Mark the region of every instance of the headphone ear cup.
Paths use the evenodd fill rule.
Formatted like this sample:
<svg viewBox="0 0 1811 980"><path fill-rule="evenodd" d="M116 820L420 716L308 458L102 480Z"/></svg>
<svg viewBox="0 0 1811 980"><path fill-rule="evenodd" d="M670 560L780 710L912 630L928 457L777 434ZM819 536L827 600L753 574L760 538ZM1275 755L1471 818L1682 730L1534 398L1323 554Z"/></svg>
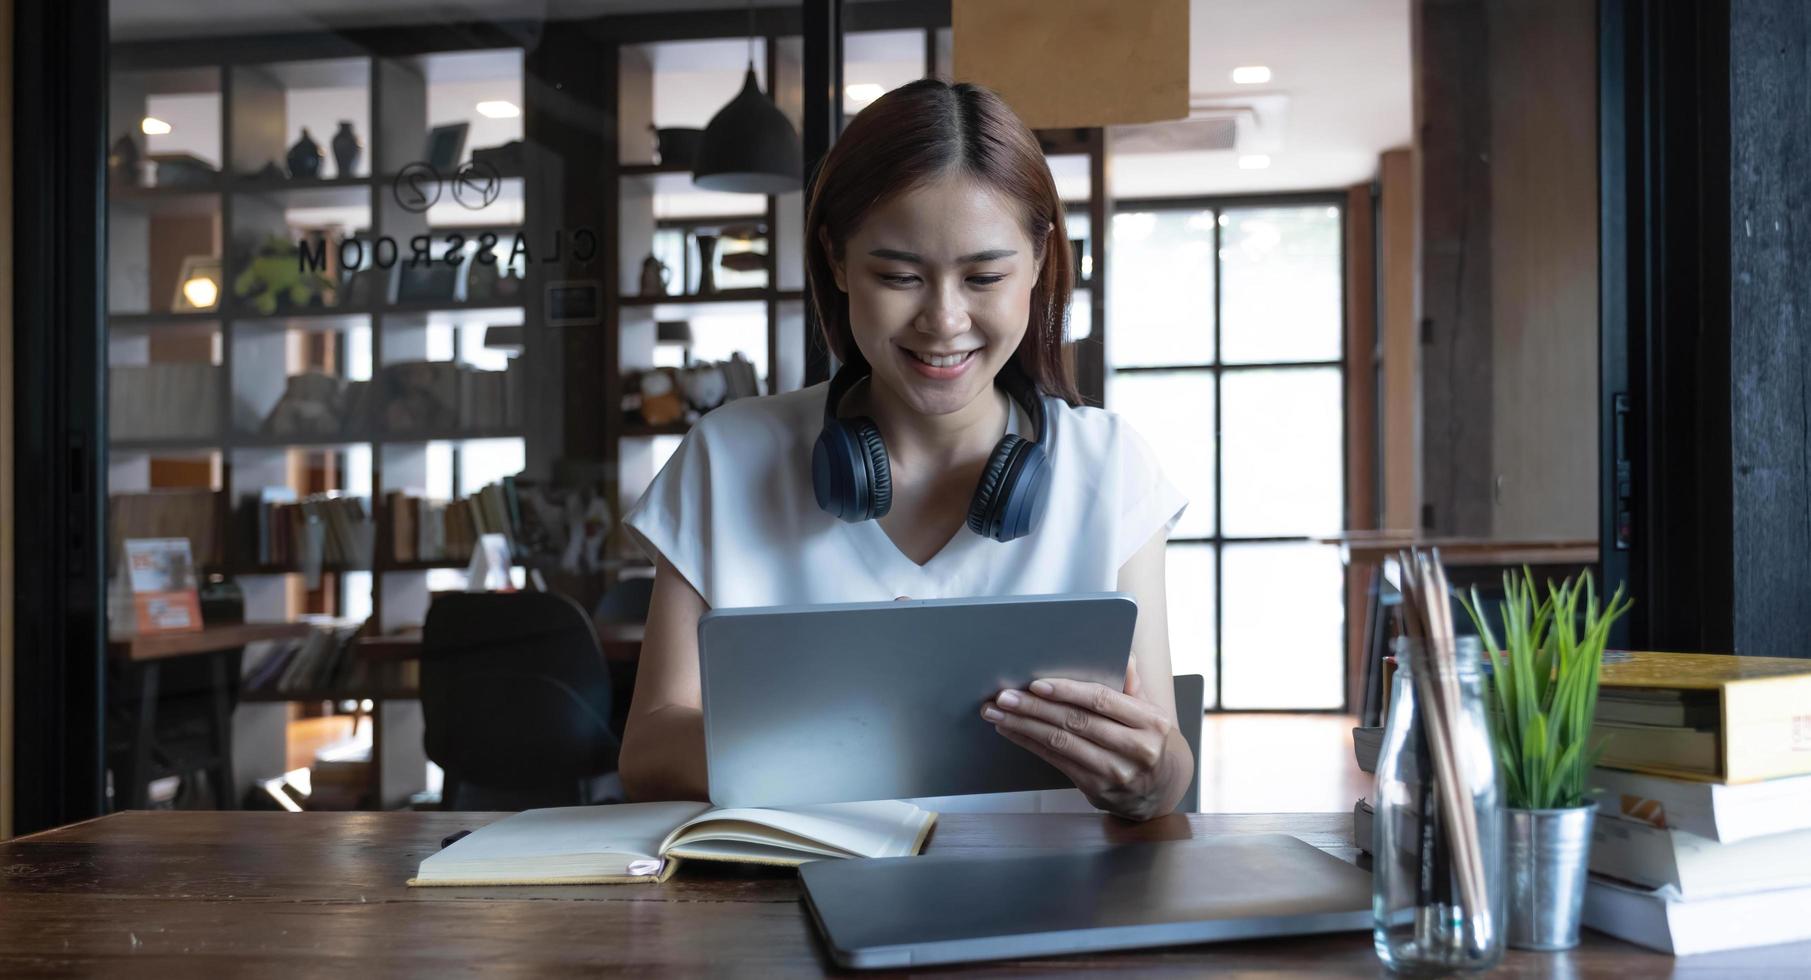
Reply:
<svg viewBox="0 0 1811 980"><path fill-rule="evenodd" d="M867 517L873 519L881 518L890 510L891 496L890 466L887 453L878 428L872 420L865 416L852 420L855 443L861 451L867 469L869 496L867 503Z"/></svg>
<svg viewBox="0 0 1811 980"><path fill-rule="evenodd" d="M1014 458L1026 443L1018 436L1009 434L1002 438L988 459L970 506L966 524L974 533L987 537L998 539L996 531L1001 503L1005 495L1002 490Z"/></svg>

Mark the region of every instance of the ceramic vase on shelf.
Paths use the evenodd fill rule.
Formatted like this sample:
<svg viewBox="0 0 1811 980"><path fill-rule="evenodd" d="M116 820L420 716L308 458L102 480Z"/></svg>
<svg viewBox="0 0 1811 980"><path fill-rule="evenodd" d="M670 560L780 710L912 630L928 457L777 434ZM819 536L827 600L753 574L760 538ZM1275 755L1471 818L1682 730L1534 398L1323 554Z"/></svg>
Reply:
<svg viewBox="0 0 1811 980"><path fill-rule="evenodd" d="M342 179L353 178L364 145L353 130L351 122L342 120L331 142L332 149L336 163L336 177Z"/></svg>
<svg viewBox="0 0 1811 980"><path fill-rule="evenodd" d="M298 141L288 150L287 159L289 174L292 179L315 179L319 177L324 155L320 146L311 137L305 126Z"/></svg>
<svg viewBox="0 0 1811 980"><path fill-rule="evenodd" d="M717 289L714 276L715 266L715 253L719 238L717 235L697 234L695 238L699 252L700 272L697 290L699 295L714 293Z"/></svg>

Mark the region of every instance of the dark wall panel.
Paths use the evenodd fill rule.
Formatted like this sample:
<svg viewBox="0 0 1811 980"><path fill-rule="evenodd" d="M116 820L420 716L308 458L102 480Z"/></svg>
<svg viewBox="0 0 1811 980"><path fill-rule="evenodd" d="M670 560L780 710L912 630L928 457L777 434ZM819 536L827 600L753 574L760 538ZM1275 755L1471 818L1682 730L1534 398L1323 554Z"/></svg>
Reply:
<svg viewBox="0 0 1811 980"><path fill-rule="evenodd" d="M1811 192L1811 5L1800 0L1742 0L1729 5L1730 59L1730 378L1736 649L1746 655L1811 656L1811 497Z"/></svg>

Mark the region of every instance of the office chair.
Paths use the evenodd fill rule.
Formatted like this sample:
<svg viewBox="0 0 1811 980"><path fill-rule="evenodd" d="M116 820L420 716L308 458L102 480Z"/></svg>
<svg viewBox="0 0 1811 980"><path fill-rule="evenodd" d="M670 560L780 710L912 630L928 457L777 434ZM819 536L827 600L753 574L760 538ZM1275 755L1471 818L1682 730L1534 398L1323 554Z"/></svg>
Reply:
<svg viewBox="0 0 1811 980"><path fill-rule="evenodd" d="M598 624L645 624L651 604L654 582L654 577L629 577L619 579L599 600L593 612L593 621ZM611 715L612 729L620 739L624 732L635 685L636 661L612 658L606 661L615 692Z"/></svg>
<svg viewBox="0 0 1811 980"><path fill-rule="evenodd" d="M420 677L426 755L444 770L443 809L518 809L611 801L622 798L616 775L620 741L609 725L612 687L596 635L582 608L566 596L541 592L447 593L435 596L424 627Z"/></svg>
<svg viewBox="0 0 1811 980"><path fill-rule="evenodd" d="M622 578L601 597L593 613L595 621L609 623L642 623L646 621L651 602L654 581L652 577Z"/></svg>
<svg viewBox="0 0 1811 980"><path fill-rule="evenodd" d="M1195 761L1195 770L1187 792L1177 806L1176 812L1189 813L1199 812L1199 800L1201 761L1201 735L1204 717L1205 679L1202 674L1174 676L1174 691L1178 725Z"/></svg>

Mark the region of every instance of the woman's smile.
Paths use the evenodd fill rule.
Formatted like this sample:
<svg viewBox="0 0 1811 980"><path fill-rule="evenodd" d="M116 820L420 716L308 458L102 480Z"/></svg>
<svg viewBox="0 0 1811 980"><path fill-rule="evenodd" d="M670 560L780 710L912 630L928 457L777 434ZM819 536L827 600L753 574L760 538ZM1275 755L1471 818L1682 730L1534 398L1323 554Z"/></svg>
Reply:
<svg viewBox="0 0 1811 980"><path fill-rule="evenodd" d="M900 351L907 363L922 376L934 380L953 380L965 374L978 359L975 355L984 348L974 348L962 351L942 354L917 350L895 345L895 350Z"/></svg>

